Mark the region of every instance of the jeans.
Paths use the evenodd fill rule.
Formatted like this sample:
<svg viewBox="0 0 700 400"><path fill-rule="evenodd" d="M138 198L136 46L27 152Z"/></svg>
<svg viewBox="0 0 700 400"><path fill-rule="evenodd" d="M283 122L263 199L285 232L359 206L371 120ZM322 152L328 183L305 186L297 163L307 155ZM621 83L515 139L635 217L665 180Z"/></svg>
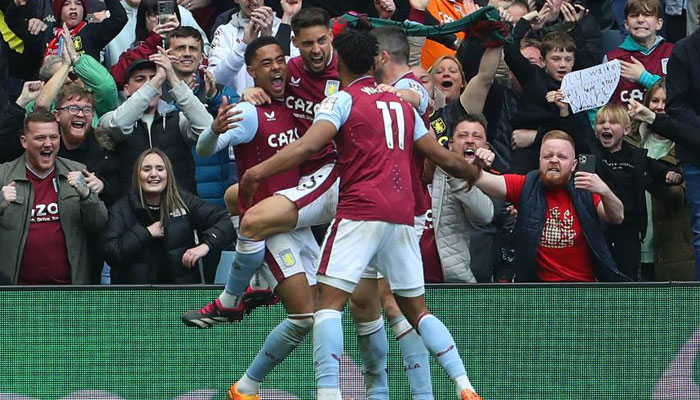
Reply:
<svg viewBox="0 0 700 400"><path fill-rule="evenodd" d="M683 176L685 181L687 198L689 205L693 238L695 271L696 275L696 280L700 280L700 167L693 165L683 163Z"/></svg>

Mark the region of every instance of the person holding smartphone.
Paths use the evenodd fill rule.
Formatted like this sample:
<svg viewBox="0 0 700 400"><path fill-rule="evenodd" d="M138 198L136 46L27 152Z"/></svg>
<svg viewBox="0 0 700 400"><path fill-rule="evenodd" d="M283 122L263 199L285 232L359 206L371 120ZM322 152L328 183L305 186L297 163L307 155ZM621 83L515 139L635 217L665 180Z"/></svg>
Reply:
<svg viewBox="0 0 700 400"><path fill-rule="evenodd" d="M577 164L574 141L569 134L560 130L553 130L544 134L539 152L539 169L524 175L513 174L497 175L482 171L474 184L488 195L509 201L519 210L514 234L518 239L515 244L516 282L543 281L556 282L629 281L628 277L620 272L608 248L601 222L613 225L622 223L625 209L622 202L601 178L594 173L579 171L574 173ZM475 155L475 165L489 165L495 155L486 148L478 148ZM551 96L560 108L567 106L560 101L563 97L563 93L554 91Z"/></svg>

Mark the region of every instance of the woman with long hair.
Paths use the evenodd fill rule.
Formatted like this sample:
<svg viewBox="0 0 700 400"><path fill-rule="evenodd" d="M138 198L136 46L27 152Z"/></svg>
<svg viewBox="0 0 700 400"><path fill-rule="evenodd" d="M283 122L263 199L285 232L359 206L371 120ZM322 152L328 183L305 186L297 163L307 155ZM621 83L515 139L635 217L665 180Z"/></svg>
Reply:
<svg viewBox="0 0 700 400"><path fill-rule="evenodd" d="M647 231L641 246L642 280L694 280L693 249L689 215L686 202L686 192L685 185L674 186L656 185L649 188L646 193L648 218ZM650 124L640 117L640 110L636 110L629 113L636 120L628 139L632 145L647 149L649 157L663 161L676 166L678 161L675 154L675 143L652 130ZM662 78L648 89L643 100L643 107L647 113L664 115L666 98L665 78Z"/></svg>
<svg viewBox="0 0 700 400"><path fill-rule="evenodd" d="M228 214L224 209L178 189L170 160L161 150L154 148L143 152L135 162L132 179L133 185L132 193L116 202L110 209L108 224L102 240L102 248L107 262L111 267L111 283L126 284L180 284L203 283L203 274L197 267L200 260L205 261L205 282L211 282L222 249L233 241L234 229Z"/></svg>

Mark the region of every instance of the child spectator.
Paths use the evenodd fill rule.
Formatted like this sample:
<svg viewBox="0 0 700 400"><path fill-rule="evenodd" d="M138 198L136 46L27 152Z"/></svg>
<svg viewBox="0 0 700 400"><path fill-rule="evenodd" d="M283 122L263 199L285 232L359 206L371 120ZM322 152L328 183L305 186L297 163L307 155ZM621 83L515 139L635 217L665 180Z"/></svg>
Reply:
<svg viewBox="0 0 700 400"><path fill-rule="evenodd" d="M628 0L624 8L625 16L625 26L629 31L629 35L617 48L606 55L608 61L616 59L620 60L621 66L621 77L617 88L611 99L612 104L627 104L631 98L641 102L647 89L667 73L667 64L673 48L673 44L666 42L663 37L657 35L663 24L660 0Z"/></svg>
<svg viewBox="0 0 700 400"><path fill-rule="evenodd" d="M538 163L537 158L542 135L549 130L560 128L561 117L557 106L546 101L547 92L558 90L565 75L572 71L575 60L576 46L572 38L564 32L553 32L544 37L541 47L541 53L544 60L544 68L539 68L521 53L520 42L525 33L530 30L531 23L537 16L538 12L531 12L521 18L514 30L513 43L504 45L505 60L524 91L519 99L517 111L512 121L513 134L512 138L513 148L511 155L510 170L514 173L526 173L536 168ZM582 123L581 128L571 132L575 143L575 148L580 152L587 152L589 142L593 135L589 127ZM583 115L574 117L583 119Z"/></svg>
<svg viewBox="0 0 700 400"><path fill-rule="evenodd" d="M646 192L647 210L649 220L645 237L642 243L641 261L642 265L642 280L651 280L655 278L660 281L681 280L694 280L693 248L685 185L672 186L660 185L651 185ZM642 114L655 117L655 113L665 114L666 91L664 79L661 79L648 90L645 96L644 105L639 104L630 111L630 116L642 123L637 123L639 129L634 129L627 139L632 145L647 149L649 158L659 159L672 165L677 165L679 162L675 155L675 144L650 128L653 121L647 122Z"/></svg>
<svg viewBox="0 0 700 400"><path fill-rule="evenodd" d="M622 139L630 133L631 125L629 117L624 107L620 105L605 105L596 113L595 128L600 145L598 151L601 159L598 165L599 174L603 180L624 204L624 219L621 225L609 227L605 234L612 255L621 272L634 280L640 280L641 242L646 234L648 217L645 195L645 190L652 184L678 185L682 180L681 175L673 170L671 166L651 158L647 156L647 149L635 148Z"/></svg>

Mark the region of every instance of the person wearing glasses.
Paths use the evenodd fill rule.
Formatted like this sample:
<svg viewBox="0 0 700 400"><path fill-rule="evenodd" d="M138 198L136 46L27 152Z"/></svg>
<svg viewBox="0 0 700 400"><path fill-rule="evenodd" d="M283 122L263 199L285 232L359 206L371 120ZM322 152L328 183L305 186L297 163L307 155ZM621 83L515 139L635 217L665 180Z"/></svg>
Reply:
<svg viewBox="0 0 700 400"><path fill-rule="evenodd" d="M58 156L61 138L55 114L39 108L26 116L20 141L25 153L14 160L0 165L0 255L0 285L92 284L102 264L94 260L94 254L90 245L90 239L99 236L108 221L107 209L89 183L85 175L86 165Z"/></svg>

